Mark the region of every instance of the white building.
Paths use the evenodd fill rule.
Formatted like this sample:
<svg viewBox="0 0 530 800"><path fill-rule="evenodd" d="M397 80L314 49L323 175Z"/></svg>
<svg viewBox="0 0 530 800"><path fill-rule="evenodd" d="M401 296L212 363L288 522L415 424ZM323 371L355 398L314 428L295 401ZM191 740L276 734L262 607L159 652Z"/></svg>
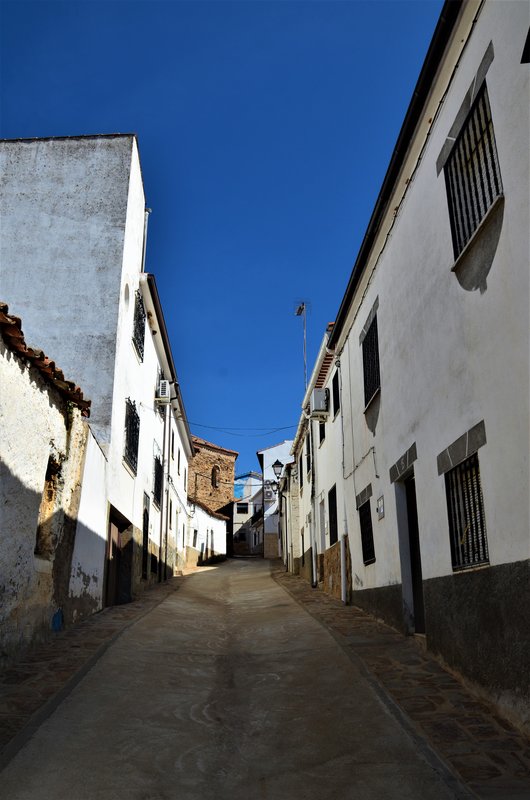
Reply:
<svg viewBox="0 0 530 800"><path fill-rule="evenodd" d="M257 456L263 478L263 519L262 523L263 539L263 552L265 558L273 558L282 557L285 550L285 542L282 548L281 535L279 521L279 505L277 485L278 478L281 474L281 469L277 477L274 465L279 463L282 469L293 460L290 453L293 440L286 440L278 444L263 449L257 452Z"/></svg>
<svg viewBox="0 0 530 800"><path fill-rule="evenodd" d="M7 304L0 303L0 499L0 528L2 539L0 554L0 662L5 663L18 655L28 644L46 638L52 628L59 629L73 613L69 596L69 582L79 516L80 488L87 438L91 436L85 417L89 412L90 403L75 384L66 380L61 370L38 349L27 347L20 319L10 314Z"/></svg>
<svg viewBox="0 0 530 800"><path fill-rule="evenodd" d="M316 534L311 541L324 556L345 536L348 545L345 557L329 558L333 591L342 565L349 600L396 626L426 638L427 646L489 694L510 715L528 721L530 712L528 680L530 608L529 461L529 157L530 153L528 47L524 51L530 23L528 3L471 2L445 4L325 350L333 358L325 371L321 353L304 404L306 412L318 379L330 391L324 442L317 442L314 431ZM295 444L300 455L304 436L300 427ZM335 504L336 522L329 521Z"/></svg>
<svg viewBox="0 0 530 800"><path fill-rule="evenodd" d="M263 553L263 527L262 522L263 500L263 476L259 473L252 471L236 478L237 498L234 503L233 522L234 553L241 555Z"/></svg>
<svg viewBox="0 0 530 800"><path fill-rule="evenodd" d="M187 526L187 465L192 453L192 443L155 280L143 270L147 219L137 143L134 135L117 135L0 142L0 168L4 179L0 188L2 288L13 312L23 316L27 341L37 341L58 359L66 373L75 375L92 401L91 429L95 438L88 440L79 513L81 525L93 535L77 537L72 567L71 593L78 601L79 614L116 602L126 601L153 580L162 580L177 567Z"/></svg>

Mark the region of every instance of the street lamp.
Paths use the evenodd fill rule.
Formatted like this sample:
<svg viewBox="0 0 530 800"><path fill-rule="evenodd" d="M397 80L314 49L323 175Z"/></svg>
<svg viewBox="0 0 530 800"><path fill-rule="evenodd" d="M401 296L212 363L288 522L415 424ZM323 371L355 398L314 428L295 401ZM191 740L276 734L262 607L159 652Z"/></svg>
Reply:
<svg viewBox="0 0 530 800"><path fill-rule="evenodd" d="M279 479L281 475L284 465L278 458L272 465L272 469L274 473L276 480L275 482L272 482L273 491L278 495L279 489ZM280 513L281 501L281 497L279 494L278 499L278 541L279 555L281 556L282 547L281 546L281 531L280 524L281 520Z"/></svg>
<svg viewBox="0 0 530 800"><path fill-rule="evenodd" d="M274 473L277 480L279 480L281 474L284 466L284 464L277 459L272 465L272 468Z"/></svg>

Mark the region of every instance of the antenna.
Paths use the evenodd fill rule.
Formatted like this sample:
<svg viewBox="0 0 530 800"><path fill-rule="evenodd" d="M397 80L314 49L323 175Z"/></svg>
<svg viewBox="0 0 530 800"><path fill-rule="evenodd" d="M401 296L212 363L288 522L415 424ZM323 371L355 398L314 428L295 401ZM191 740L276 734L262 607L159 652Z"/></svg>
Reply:
<svg viewBox="0 0 530 800"><path fill-rule="evenodd" d="M307 301L301 301L295 311L295 316L303 316L303 346L304 368L304 386L307 391L307 358L306 335L306 325Z"/></svg>

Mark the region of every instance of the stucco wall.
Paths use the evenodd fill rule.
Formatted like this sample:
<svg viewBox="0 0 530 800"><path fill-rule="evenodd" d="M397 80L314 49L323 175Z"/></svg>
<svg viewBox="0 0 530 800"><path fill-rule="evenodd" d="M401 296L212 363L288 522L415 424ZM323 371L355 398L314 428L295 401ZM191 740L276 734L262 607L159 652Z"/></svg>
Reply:
<svg viewBox="0 0 530 800"><path fill-rule="evenodd" d="M0 142L0 171L3 177L0 189L2 289L11 311L24 319L24 330L29 344L36 343L55 358L67 375L75 375L86 395L92 399L92 425L98 436L108 441L109 433L119 297L128 202L131 155L134 139L130 136L13 141Z"/></svg>
<svg viewBox="0 0 530 800"><path fill-rule="evenodd" d="M206 563L211 557L226 556L226 522L210 515L210 514L198 505L194 505L192 514L189 520L187 547L187 565L192 566L196 564ZM197 538L194 537L194 531L197 531Z"/></svg>
<svg viewBox="0 0 530 800"><path fill-rule="evenodd" d="M0 443L0 527L3 545L0 551L0 586L2 597L0 615L1 659L8 659L30 643L48 635L51 630L53 616L58 613L55 624L60 625L64 606L67 602L69 581L75 540L87 427L77 409L68 406L61 396L47 383L35 367L30 367L11 352L0 337L0 425L2 432ZM45 483L50 458L54 466L53 487L51 481L46 492ZM41 555L35 555L38 526Z"/></svg>

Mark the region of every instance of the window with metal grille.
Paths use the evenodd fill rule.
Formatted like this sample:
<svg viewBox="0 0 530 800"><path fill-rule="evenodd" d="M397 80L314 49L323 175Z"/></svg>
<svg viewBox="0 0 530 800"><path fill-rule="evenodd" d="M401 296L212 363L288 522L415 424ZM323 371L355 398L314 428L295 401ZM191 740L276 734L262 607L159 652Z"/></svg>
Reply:
<svg viewBox="0 0 530 800"><path fill-rule="evenodd" d="M333 486L331 490L328 493L328 508L329 524L330 546L336 543L338 539L337 505L336 496L336 486Z"/></svg>
<svg viewBox="0 0 530 800"><path fill-rule="evenodd" d="M371 515L370 502L369 500L361 505L358 510L359 515L363 561L366 566L376 561L373 535L372 520Z"/></svg>
<svg viewBox="0 0 530 800"><path fill-rule="evenodd" d="M138 290L136 293L134 313L133 330L133 335L132 339L139 356L143 361L144 353L145 325L146 315L145 308L141 294Z"/></svg>
<svg viewBox="0 0 530 800"><path fill-rule="evenodd" d="M311 467L311 440L310 433L308 433L306 437L306 470L309 474Z"/></svg>
<svg viewBox="0 0 530 800"><path fill-rule="evenodd" d="M485 82L473 103L467 118L460 132L444 168L448 198L455 259L461 253L491 206L497 197L502 194L502 184L488 95Z"/></svg>
<svg viewBox="0 0 530 800"><path fill-rule="evenodd" d="M489 563L485 519L478 458L476 453L445 474L446 490L449 524L452 565L454 571Z"/></svg>
<svg viewBox="0 0 530 800"><path fill-rule="evenodd" d="M162 494L163 472L163 467L161 458L159 456L155 456L154 461L154 469L153 492L153 498L155 503L159 508L161 505Z"/></svg>
<svg viewBox="0 0 530 800"><path fill-rule="evenodd" d="M125 433L124 460L136 475L137 467L139 439L140 419L136 409L135 403L128 398L126 401L125 426Z"/></svg>
<svg viewBox="0 0 530 800"><path fill-rule="evenodd" d="M334 418L335 417L340 408L340 402L339 379L339 374L337 369L334 375L332 382L333 411Z"/></svg>
<svg viewBox="0 0 530 800"><path fill-rule="evenodd" d="M374 317L362 342L363 358L364 393L365 407L367 406L380 388L380 374L378 344L378 339L377 316Z"/></svg>

